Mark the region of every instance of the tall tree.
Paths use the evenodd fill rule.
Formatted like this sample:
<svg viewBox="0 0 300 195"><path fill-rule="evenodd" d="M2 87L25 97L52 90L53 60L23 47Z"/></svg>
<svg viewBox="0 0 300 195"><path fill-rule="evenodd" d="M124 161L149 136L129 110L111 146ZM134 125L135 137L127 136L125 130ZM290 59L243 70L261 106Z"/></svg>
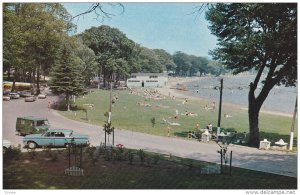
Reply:
<svg viewBox="0 0 300 195"><path fill-rule="evenodd" d="M117 29L104 25L98 27L93 27L87 30L83 33L79 35L87 46L93 50L97 58L97 63L99 67L102 72L104 80L104 86L106 87L108 83L115 79L116 79L116 73L121 74L124 76L128 75L130 71L130 65L134 56L135 49L135 43L131 40L126 37L126 35Z"/></svg>
<svg viewBox="0 0 300 195"><path fill-rule="evenodd" d="M141 67L141 72L148 73L161 73L163 70L163 65L162 65L160 60L155 51L145 47L141 47L140 50L138 57L138 63L140 63Z"/></svg>
<svg viewBox="0 0 300 195"><path fill-rule="evenodd" d="M62 34L66 34L73 26L69 21L71 17L61 4L57 3L10 3L4 5L4 51L5 67L9 67L13 66L17 75L13 78L20 77L20 74L32 75L32 81L34 82L35 75L37 75L36 81L37 85L37 93L39 93L40 73L48 74L50 67L54 60L56 49L61 41ZM18 46L18 49L13 52L11 51Z"/></svg>
<svg viewBox="0 0 300 195"><path fill-rule="evenodd" d="M90 85L91 80L98 72L98 67L96 61L96 57L93 50L88 47L82 43L82 40L76 37L72 37L74 38L74 51L76 55L78 58L80 65L82 68L82 76L86 85Z"/></svg>
<svg viewBox="0 0 300 195"><path fill-rule="evenodd" d="M24 30L22 24L23 23L20 17L19 18L20 12L20 4L3 4L3 27L4 25L3 32L3 72L8 72L8 79L10 80L12 75L10 74L13 69L13 84L12 91L16 90L15 89L15 82L20 79L20 74L24 68L25 54L24 49L25 51L26 40L24 34Z"/></svg>
<svg viewBox="0 0 300 195"><path fill-rule="evenodd" d="M162 49L153 49L153 50L155 53L157 57L158 63L163 66L163 69L169 71L175 71L176 65L173 60L172 55L170 54L166 51Z"/></svg>
<svg viewBox="0 0 300 195"><path fill-rule="evenodd" d="M186 54L182 52L178 51L173 55L174 64L175 62L176 66L176 74L182 76L187 76L189 74L189 70L190 70L192 64L191 63L189 55Z"/></svg>
<svg viewBox="0 0 300 195"><path fill-rule="evenodd" d="M50 74L51 78L50 83L50 87L53 93L58 95L63 94L66 96L67 110L70 111L70 97L73 95L79 95L83 93L84 89L84 81L82 75L82 68L80 65L80 59L76 55L73 49L72 43L64 43L58 51L58 56L52 69Z"/></svg>
<svg viewBox="0 0 300 195"><path fill-rule="evenodd" d="M297 4L295 3L240 3L220 3L212 5L206 13L206 17L210 24L210 29L212 33L218 37L218 48L211 52L214 58L222 62L227 68L232 69L234 74L250 70L254 67L257 71L254 81L250 83L250 88L248 96L249 106L248 104L250 138L249 139L250 145L258 147L259 143L259 112L271 89L276 85L284 84L286 86L294 86L297 80ZM263 87L259 92L257 88L260 81L263 81ZM262 75L267 72L266 76Z"/></svg>

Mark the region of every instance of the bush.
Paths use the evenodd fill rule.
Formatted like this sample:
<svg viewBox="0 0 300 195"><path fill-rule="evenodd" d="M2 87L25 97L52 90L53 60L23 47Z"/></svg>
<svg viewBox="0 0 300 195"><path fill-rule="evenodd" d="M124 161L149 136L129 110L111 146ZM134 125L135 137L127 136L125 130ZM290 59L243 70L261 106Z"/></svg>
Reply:
<svg viewBox="0 0 300 195"><path fill-rule="evenodd" d="M138 151L138 155L140 159L142 165L145 161L146 157L146 156L145 152L141 149Z"/></svg>
<svg viewBox="0 0 300 195"><path fill-rule="evenodd" d="M155 154L153 157L153 164L158 164L158 163L160 159L160 155L159 154Z"/></svg>
<svg viewBox="0 0 300 195"><path fill-rule="evenodd" d="M128 159L130 164L133 164L134 155L132 151L128 151Z"/></svg>
<svg viewBox="0 0 300 195"><path fill-rule="evenodd" d="M21 155L21 149L19 148L13 147L9 146L11 147L5 149L4 151L3 158L4 160L8 160L19 159Z"/></svg>
<svg viewBox="0 0 300 195"><path fill-rule="evenodd" d="M34 159L36 156L36 150L34 149L27 149L27 151L31 159Z"/></svg>

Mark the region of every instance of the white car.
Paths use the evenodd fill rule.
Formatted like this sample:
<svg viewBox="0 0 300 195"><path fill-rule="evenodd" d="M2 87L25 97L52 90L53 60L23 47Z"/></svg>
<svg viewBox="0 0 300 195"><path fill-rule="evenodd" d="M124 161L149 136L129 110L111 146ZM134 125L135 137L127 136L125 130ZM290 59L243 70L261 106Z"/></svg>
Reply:
<svg viewBox="0 0 300 195"><path fill-rule="evenodd" d="M19 99L20 97L21 96L17 93L10 93L9 95L11 99Z"/></svg>
<svg viewBox="0 0 300 195"><path fill-rule="evenodd" d="M3 100L5 101L9 101L10 99L10 97L8 96L3 96Z"/></svg>
<svg viewBox="0 0 300 195"><path fill-rule="evenodd" d="M45 99L46 98L46 94L39 94L38 97L38 99Z"/></svg>

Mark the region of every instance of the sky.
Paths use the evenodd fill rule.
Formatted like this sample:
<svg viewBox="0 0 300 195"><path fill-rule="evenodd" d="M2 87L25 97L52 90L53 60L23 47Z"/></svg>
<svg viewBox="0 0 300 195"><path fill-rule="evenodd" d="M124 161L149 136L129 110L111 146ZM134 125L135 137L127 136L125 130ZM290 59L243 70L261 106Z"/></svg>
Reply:
<svg viewBox="0 0 300 195"><path fill-rule="evenodd" d="M74 19L74 23L77 24L77 33L80 33L93 26L108 25L117 28L121 31L126 34L127 37L142 46L152 49L163 49L173 55L176 51L181 51L190 55L194 55L198 56L211 58L208 53L208 52L216 47L217 39L214 35L211 34L208 28L208 23L205 19L205 14L193 13L196 7L200 5L195 3L159 3L149 2L151 3L135 2L128 3L123 2L124 12L120 6L111 7L107 4L102 8L109 13L115 14L109 19L97 18L96 14L94 13L87 14ZM68 12L73 16L74 16L87 10L91 7L92 3L63 3Z"/></svg>

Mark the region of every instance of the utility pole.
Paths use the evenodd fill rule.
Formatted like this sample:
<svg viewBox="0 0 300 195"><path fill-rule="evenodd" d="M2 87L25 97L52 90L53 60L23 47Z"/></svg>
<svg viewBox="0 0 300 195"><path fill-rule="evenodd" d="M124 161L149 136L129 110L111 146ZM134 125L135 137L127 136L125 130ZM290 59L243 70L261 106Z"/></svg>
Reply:
<svg viewBox="0 0 300 195"><path fill-rule="evenodd" d="M223 79L222 77L220 81L221 83L220 92L219 107L218 122L217 131L217 135L221 134L220 133L221 116L222 102L222 97L223 83Z"/></svg>
<svg viewBox="0 0 300 195"><path fill-rule="evenodd" d="M111 119L112 107L112 81L110 84L110 97L109 110L108 123L111 123Z"/></svg>
<svg viewBox="0 0 300 195"><path fill-rule="evenodd" d="M292 122L291 129L290 137L290 141L289 150L291 151L293 147L294 132L295 120L297 112L297 95L296 97L296 101L294 111Z"/></svg>

